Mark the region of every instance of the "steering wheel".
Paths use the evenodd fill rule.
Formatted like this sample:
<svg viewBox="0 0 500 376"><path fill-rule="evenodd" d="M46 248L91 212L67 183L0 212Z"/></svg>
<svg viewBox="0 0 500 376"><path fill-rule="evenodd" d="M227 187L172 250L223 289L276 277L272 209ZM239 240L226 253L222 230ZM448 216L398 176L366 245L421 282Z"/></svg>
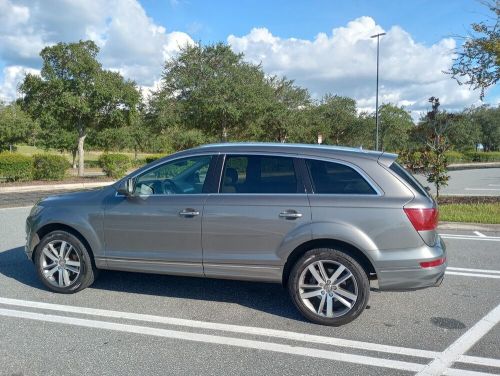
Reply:
<svg viewBox="0 0 500 376"><path fill-rule="evenodd" d="M163 193L166 194L171 194L180 193L181 190L180 189L172 179L167 178L163 180L162 185Z"/></svg>

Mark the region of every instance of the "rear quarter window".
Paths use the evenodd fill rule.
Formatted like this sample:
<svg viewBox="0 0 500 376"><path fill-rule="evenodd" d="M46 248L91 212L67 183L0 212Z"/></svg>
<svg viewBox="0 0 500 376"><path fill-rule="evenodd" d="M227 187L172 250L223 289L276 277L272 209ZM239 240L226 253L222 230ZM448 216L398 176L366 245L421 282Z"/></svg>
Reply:
<svg viewBox="0 0 500 376"><path fill-rule="evenodd" d="M430 197L426 190L407 170L396 162L394 162L389 168L400 178L417 192L426 197Z"/></svg>
<svg viewBox="0 0 500 376"><path fill-rule="evenodd" d="M305 160L313 186L314 193L323 194L352 194L375 195L376 191L356 170L346 165L339 163L317 160Z"/></svg>

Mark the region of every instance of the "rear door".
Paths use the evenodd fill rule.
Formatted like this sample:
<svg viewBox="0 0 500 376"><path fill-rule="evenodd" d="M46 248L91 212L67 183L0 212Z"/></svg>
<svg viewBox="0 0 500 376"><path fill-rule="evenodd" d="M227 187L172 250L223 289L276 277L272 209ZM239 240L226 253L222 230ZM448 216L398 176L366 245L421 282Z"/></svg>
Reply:
<svg viewBox="0 0 500 376"><path fill-rule="evenodd" d="M222 169L219 193L210 195L206 200L202 224L203 232L202 236L204 267L205 275L210 277L269 280L276 281L281 279L281 269L287 252L301 241L310 240L309 224L311 217L310 208L303 181L299 173L297 160L292 156L249 154L241 155L225 155Z"/></svg>

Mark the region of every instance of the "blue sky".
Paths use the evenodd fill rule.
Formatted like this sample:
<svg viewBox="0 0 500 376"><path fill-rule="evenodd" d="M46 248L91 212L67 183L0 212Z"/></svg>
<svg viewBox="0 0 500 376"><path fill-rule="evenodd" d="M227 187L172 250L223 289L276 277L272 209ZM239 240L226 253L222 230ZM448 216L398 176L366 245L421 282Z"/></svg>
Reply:
<svg viewBox="0 0 500 376"><path fill-rule="evenodd" d="M253 27L266 27L276 35L285 38L293 37L307 39L311 39L320 32L329 32L333 27L341 26L360 16L370 16L386 30L395 25L400 25L420 42L432 45L445 37L465 34L471 23L482 20L486 14L484 7L476 0L335 0L284 1L241 0L235 1L228 0L212 1L190 0L142 0L141 3L149 15L158 23L166 25L168 29L189 31L192 37L203 42L211 42L225 40L229 34L244 35Z"/></svg>
<svg viewBox="0 0 500 376"><path fill-rule="evenodd" d="M17 86L26 72L37 73L42 65L38 54L43 47L60 41L69 42L81 39L94 39L101 48L99 58L105 68L120 71L125 77L135 80L145 94L158 85L163 63L177 54L180 46L196 42L209 43L221 41L228 43L234 51L243 53L248 61L261 64L267 74L285 75L308 89L317 100L327 92L356 98L360 110L374 111L376 43L369 36L380 31L388 32L381 42L381 102L405 106L416 117L428 108L427 97L440 96L443 108L453 111L472 105L480 105L479 94L459 85L442 71L449 69L454 48L462 42L457 36L466 34L470 29L470 23L486 19L488 12L477 0L402 0L260 1L138 0L49 1L39 0L0 0L0 100L10 100L18 96ZM498 86L488 90L485 103L500 103L500 90Z"/></svg>

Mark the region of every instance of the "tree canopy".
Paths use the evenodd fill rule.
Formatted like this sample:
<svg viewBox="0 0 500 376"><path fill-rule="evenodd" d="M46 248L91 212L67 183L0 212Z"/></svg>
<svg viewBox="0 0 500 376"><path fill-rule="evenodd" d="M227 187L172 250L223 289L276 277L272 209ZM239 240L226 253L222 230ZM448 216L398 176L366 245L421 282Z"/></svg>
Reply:
<svg viewBox="0 0 500 376"><path fill-rule="evenodd" d="M28 74L25 78L20 88L24 95L23 100L24 108L35 117L40 119L42 129L52 129L55 123L59 128L72 133L76 132L79 158L79 175L84 176L84 143L90 129L118 128L129 123L141 98L134 82L126 80L118 73L103 69L97 58L99 49L93 41L81 41L77 43L60 43L43 49L40 54L43 64L40 76Z"/></svg>

